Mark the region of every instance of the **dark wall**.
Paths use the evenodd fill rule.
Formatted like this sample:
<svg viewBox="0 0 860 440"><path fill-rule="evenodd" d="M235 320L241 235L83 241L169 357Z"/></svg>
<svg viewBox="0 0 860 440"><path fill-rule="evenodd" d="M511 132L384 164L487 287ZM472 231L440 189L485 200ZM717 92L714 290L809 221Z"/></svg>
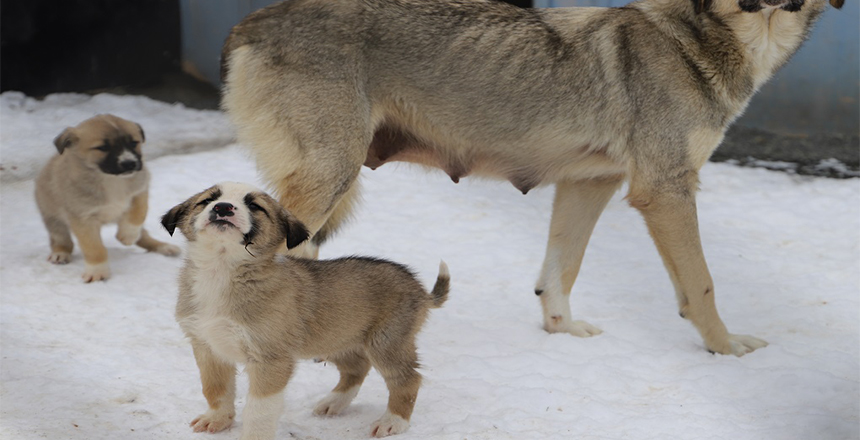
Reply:
<svg viewBox="0 0 860 440"><path fill-rule="evenodd" d="M0 4L0 91L15 90L38 96L54 92L84 91L119 86L140 86L159 81L164 73L179 71L180 47L180 22L178 0L3 0Z"/></svg>

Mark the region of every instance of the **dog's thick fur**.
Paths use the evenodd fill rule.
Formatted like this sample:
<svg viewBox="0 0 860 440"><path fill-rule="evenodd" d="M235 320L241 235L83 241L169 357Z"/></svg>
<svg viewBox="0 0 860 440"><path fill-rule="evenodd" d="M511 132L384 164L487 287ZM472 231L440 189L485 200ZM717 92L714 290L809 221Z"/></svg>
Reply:
<svg viewBox="0 0 860 440"><path fill-rule="evenodd" d="M135 244L147 250L170 256L179 255L179 247L153 239L142 226L148 210L148 189L150 175L143 162L141 149L145 140L143 129L137 124L109 114L102 114L86 120L75 127L67 128L53 140L59 154L51 158L36 180L35 196L43 221L49 233L51 252L47 260L58 265L70 262L74 244L70 233L74 233L85 259L86 267L82 277L85 282L104 280L110 276L107 251L103 244L100 233L103 224L118 223L116 238L125 245Z"/></svg>
<svg viewBox="0 0 860 440"><path fill-rule="evenodd" d="M342 377L334 390L315 407L316 415L336 415L350 405L372 364L384 378L390 392L387 412L373 424L371 435L381 437L407 430L420 383L415 337L431 308L441 307L448 295L449 275L443 262L433 290L429 295L406 267L383 260L355 257L321 261L294 258L277 254L285 242L291 249L309 237L306 228L271 197L247 184L223 183L199 193L166 213L161 221L171 235L178 227L189 241L187 259L181 273L176 318L191 341L210 410L192 422L195 431L219 431L231 425L234 415L235 363L245 363L250 379L249 397L243 415L244 425L241 439L273 439L283 403L282 393L298 358L323 358L336 364Z"/></svg>
<svg viewBox="0 0 860 440"><path fill-rule="evenodd" d="M237 126L240 140L254 152L260 171L275 188L277 198L307 225L317 245L347 217L358 195L357 177L362 164L374 168L391 161L406 161L443 169L456 182L468 174L506 179L524 193L541 184L557 185L546 257L535 291L541 298L546 330L588 336L601 332L586 322L572 321L568 298L594 225L611 196L625 180L629 182L628 202L642 213L675 287L681 315L694 323L710 351L739 356L766 345L761 339L728 333L715 308L714 287L700 245L695 199L699 170L723 138L725 130L744 109L757 89L795 52L826 5L824 0L641 0L621 8L520 9L492 0L289 0L252 13L231 31L222 53L223 106ZM317 250L310 244L300 251L313 257Z"/></svg>

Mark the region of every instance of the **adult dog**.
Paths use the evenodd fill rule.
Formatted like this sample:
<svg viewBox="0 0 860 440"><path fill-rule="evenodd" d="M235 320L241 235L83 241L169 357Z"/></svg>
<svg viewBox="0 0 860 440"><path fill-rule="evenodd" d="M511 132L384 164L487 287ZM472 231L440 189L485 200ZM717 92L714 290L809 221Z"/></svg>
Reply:
<svg viewBox="0 0 860 440"><path fill-rule="evenodd" d="M239 139L254 152L260 172L275 187L277 198L315 233L313 244L318 246L348 215L359 193L355 182L362 164L374 168L391 161L412 162L443 169L454 181L471 174L507 179L524 194L537 185L555 183L556 191L547 250L535 292L541 297L546 331L588 336L601 332L586 322L571 320L568 298L594 225L611 196L625 180L629 182L628 202L641 212L673 282L681 314L695 325L710 351L741 356L767 344L756 337L730 334L715 309L714 288L700 245L695 198L699 170L720 143L728 126L741 114L758 88L797 50L826 6L825 0L642 0L621 8L520 9L490 0L289 0L252 13L233 29L222 52L223 106L237 126ZM302 249L305 255L315 255L313 246ZM839 8L844 0L829 0Z"/></svg>

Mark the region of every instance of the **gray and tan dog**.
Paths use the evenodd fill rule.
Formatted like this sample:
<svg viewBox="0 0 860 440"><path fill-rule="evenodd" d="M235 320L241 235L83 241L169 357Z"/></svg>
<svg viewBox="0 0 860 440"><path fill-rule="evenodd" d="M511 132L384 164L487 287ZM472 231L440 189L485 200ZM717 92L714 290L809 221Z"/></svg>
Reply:
<svg viewBox="0 0 860 440"><path fill-rule="evenodd" d="M674 285L681 316L693 322L710 351L741 356L767 344L756 337L730 334L717 313L713 282L704 258L698 228L695 197L700 169L723 138L725 130L744 110L754 93L799 47L826 6L826 0L640 0L621 8L520 9L492 0L289 0L252 13L232 29L222 53L223 105L238 128L239 139L254 152L260 172L276 189L278 200L307 225L315 243L300 250L307 256L347 217L358 196L357 176L362 165L374 168L391 161L406 161L443 169L455 182L471 174L506 179L524 193L539 185L557 185L546 256L535 291L541 298L545 330L583 336L601 333L593 325L571 319L569 299L592 229L611 196L626 180L629 184L628 203L642 213ZM829 0L838 8L844 0Z"/></svg>
<svg viewBox="0 0 860 440"><path fill-rule="evenodd" d="M346 408L355 397L372 364L383 376L389 391L387 412L373 424L371 435L381 437L406 431L421 381L414 337L428 316L429 309L440 307L447 298L450 279L444 262L432 291L429 295L406 267L383 260L354 257L323 261L300 259L278 254L285 242L292 249L308 238L307 228L267 194L247 184L222 183L189 198L163 216L162 223L171 235L177 227L188 239L187 260L181 272L176 318L191 341L209 410L191 423L195 431L217 432L230 426L234 417L235 363L245 363L251 384L243 416L242 440L273 438L283 407L283 392L298 359L323 358L334 363L340 372L340 381L330 394L316 405L316 415L336 415Z"/></svg>
<svg viewBox="0 0 860 440"><path fill-rule="evenodd" d="M56 265L70 262L74 244L70 233L74 233L85 259L86 267L82 277L85 282L105 280L110 276L107 250L102 242L101 229L104 224L118 223L116 238L124 245L135 244L147 250L170 256L179 255L179 247L153 239L142 226L148 210L148 189L150 175L143 162L141 149L145 139L143 129L137 124L110 114L103 114L83 121L78 126L67 128L53 140L59 154L49 161L36 180L35 196L43 220L49 234L51 251L48 260Z"/></svg>

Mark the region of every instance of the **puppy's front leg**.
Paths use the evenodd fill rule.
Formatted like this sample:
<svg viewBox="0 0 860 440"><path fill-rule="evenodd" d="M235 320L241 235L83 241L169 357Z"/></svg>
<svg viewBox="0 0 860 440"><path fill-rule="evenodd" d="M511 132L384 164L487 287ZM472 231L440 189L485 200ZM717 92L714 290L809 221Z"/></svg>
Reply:
<svg viewBox="0 0 860 440"><path fill-rule="evenodd" d="M194 419L190 424L196 433L206 431L214 433L225 429L232 425L235 415L235 380L236 370L235 365L217 358L208 346L201 342L192 340L192 345L196 361L200 371L203 393L209 405L208 411Z"/></svg>
<svg viewBox="0 0 860 440"><path fill-rule="evenodd" d="M279 418L283 412L284 404L283 391L293 371L294 361L290 359L265 363L255 362L249 362L246 367L249 377L249 392L247 402L242 414L243 426L241 440L274 440Z"/></svg>
<svg viewBox="0 0 860 440"><path fill-rule="evenodd" d="M118 229L115 237L123 244L127 246L133 245L140 239L142 227L148 210L148 192L144 191L143 193L139 194L132 198L131 205L129 209L118 222Z"/></svg>
<svg viewBox="0 0 860 440"><path fill-rule="evenodd" d="M108 262L108 253L103 244L100 233L101 228L99 224L91 221L83 221L79 219L70 219L71 230L77 238L86 262L86 267L82 277L85 282L99 281L104 280L110 277L110 270Z"/></svg>

